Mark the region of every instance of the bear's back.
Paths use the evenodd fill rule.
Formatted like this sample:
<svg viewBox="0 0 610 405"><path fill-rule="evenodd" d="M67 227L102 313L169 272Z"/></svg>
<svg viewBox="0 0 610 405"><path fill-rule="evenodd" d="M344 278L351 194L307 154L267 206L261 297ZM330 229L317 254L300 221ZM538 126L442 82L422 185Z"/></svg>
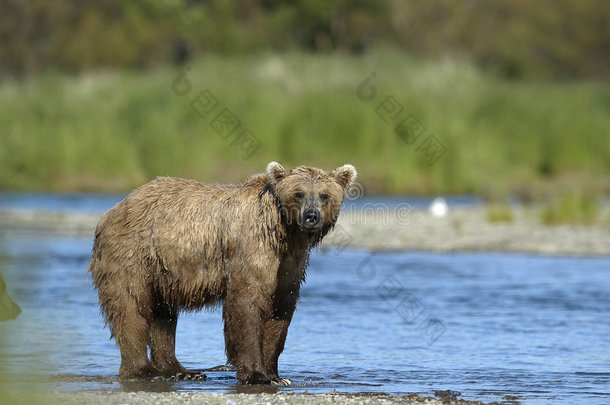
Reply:
<svg viewBox="0 0 610 405"><path fill-rule="evenodd" d="M281 219L271 196L260 193L268 181L264 175L259 175L240 185L210 185L194 180L166 177L160 177L136 189L103 216L98 225L94 250L104 250L118 261L136 263L156 263L172 273L181 272L193 273L202 269L208 271L222 271L221 267L227 264L235 252L277 251L279 238L276 234ZM126 261L130 256L136 260Z"/></svg>

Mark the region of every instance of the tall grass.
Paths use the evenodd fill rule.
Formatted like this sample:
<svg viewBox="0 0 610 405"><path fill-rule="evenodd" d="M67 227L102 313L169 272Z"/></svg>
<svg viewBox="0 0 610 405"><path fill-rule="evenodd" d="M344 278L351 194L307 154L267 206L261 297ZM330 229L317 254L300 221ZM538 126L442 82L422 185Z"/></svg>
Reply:
<svg viewBox="0 0 610 405"><path fill-rule="evenodd" d="M569 224L576 225L589 225L593 224L597 221L599 213L599 204L597 196L590 193L576 192L571 192L553 198L541 212L541 222L547 225Z"/></svg>
<svg viewBox="0 0 610 405"><path fill-rule="evenodd" d="M510 205L506 204L500 204L497 203L489 205L486 212L487 220L492 223L512 223L514 220L514 216Z"/></svg>
<svg viewBox="0 0 610 405"><path fill-rule="evenodd" d="M449 60L423 63L396 50L383 49L360 56L296 53L222 57L209 55L188 66L186 77L190 84L190 92L183 81L174 82L182 68L167 67L144 72L126 71L102 71L77 77L49 73L24 82L0 82L0 189L125 190L159 174L192 177L208 181L237 181L254 172L261 172L269 160L277 160L289 166L304 164L332 168L348 162L356 166L367 192L408 193L503 193L569 174L575 179L594 178L606 184L610 170L610 85L606 83L554 83L506 82L483 75L470 66ZM410 114L426 129L417 142L410 146L393 131L396 124ZM225 107L242 123L236 133L224 139L211 128L212 119ZM203 118L191 108L191 102L206 88L219 102L211 116ZM404 107L401 116L387 124L377 113L378 106L390 95ZM234 139L246 127L262 144L247 160ZM432 134L447 151L432 165L419 147ZM357 87L374 71L375 99L366 103L357 96ZM189 93L180 96L175 89Z"/></svg>

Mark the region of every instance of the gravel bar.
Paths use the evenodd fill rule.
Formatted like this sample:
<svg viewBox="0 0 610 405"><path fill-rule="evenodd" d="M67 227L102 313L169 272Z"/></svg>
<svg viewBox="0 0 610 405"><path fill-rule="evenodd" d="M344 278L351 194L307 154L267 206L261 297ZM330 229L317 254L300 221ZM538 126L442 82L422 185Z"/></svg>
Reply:
<svg viewBox="0 0 610 405"><path fill-rule="evenodd" d="M387 209L383 207L377 210L346 211L342 213L335 228L322 242L322 249L334 249L357 248L378 251L420 251L441 252L476 251L530 253L553 255L610 256L610 203L601 207L599 217L608 220L587 226L563 225L551 226L540 224L540 207L516 207L512 209L513 220L508 222L491 222L487 219L488 207L481 205L453 208L446 216L438 218L421 209ZM92 238L96 224L103 213L61 212L8 209L0 209L0 229L48 234L67 235Z"/></svg>
<svg viewBox="0 0 610 405"><path fill-rule="evenodd" d="M392 404L419 405L423 404L438 405L483 405L484 403L476 401L468 401L453 397L440 395L439 398L425 397L414 394L403 396L391 396L384 394L344 394L340 393L318 394L224 394L208 393L182 393L126 392L81 392L77 393L57 393L45 398L51 403L63 404L112 405L134 404L138 405L167 404L181 404L188 405L201 404L224 405L256 404L267 405L309 405L331 404L352 405L379 404ZM502 404L515 404L519 402L509 399Z"/></svg>
<svg viewBox="0 0 610 405"><path fill-rule="evenodd" d="M329 235L324 246L337 248L354 247L377 251L419 251L442 252L473 251L525 253L552 255L592 256L610 256L610 203L600 209L599 218L608 219L592 225L545 225L540 222L540 207L516 207L511 210L513 218L507 222L492 222L488 220L489 206L479 205L453 209L445 216L440 218L432 216L427 210L415 210L384 212L387 210L373 211L349 211L341 214L335 232Z"/></svg>

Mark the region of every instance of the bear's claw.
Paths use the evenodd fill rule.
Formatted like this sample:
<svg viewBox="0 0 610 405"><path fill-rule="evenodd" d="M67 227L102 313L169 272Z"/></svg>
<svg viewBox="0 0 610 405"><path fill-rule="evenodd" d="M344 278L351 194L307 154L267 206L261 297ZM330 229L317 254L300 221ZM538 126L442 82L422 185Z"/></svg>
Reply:
<svg viewBox="0 0 610 405"><path fill-rule="evenodd" d="M175 374L171 376L171 379L173 379L177 381L205 381L207 377L204 373L198 372L192 371L194 372L180 372Z"/></svg>
<svg viewBox="0 0 610 405"><path fill-rule="evenodd" d="M286 378L280 378L271 380L271 385L283 386L287 386L293 383L292 382L292 381Z"/></svg>

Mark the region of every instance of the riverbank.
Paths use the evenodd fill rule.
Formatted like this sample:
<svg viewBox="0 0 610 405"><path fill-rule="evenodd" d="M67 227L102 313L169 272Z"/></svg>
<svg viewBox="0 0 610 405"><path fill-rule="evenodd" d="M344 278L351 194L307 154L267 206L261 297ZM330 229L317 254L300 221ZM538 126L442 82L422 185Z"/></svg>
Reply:
<svg viewBox="0 0 610 405"><path fill-rule="evenodd" d="M511 207L511 219L504 221L493 221L489 219L490 207L482 205L451 208L445 217L434 217L426 210L410 210L389 212L361 211L349 211L342 214L338 222L337 230L324 246L334 245L339 248L348 246L378 251L390 251L407 250L440 252L473 251L528 253L551 255L571 255L610 256L610 224L598 223L590 225L546 225L541 222L539 207ZM610 213L610 206L602 206L600 218L607 218Z"/></svg>
<svg viewBox="0 0 610 405"><path fill-rule="evenodd" d="M38 398L28 397L36 403L71 405L72 404L103 405L129 405L172 404L178 403L186 405L204 404L221 405L257 404L266 405L318 405L327 404L350 405L382 404L422 405L484 405L484 402L463 400L452 396L450 392L443 391L437 393L437 398L420 396L416 394L401 396L390 396L386 394L371 394L367 393L355 394L332 393L326 394L269 394L265 393L253 394L227 394L184 392L179 393L131 392L95 392L57 393L49 395L42 395ZM501 404L518 404L515 397L507 395Z"/></svg>
<svg viewBox="0 0 610 405"><path fill-rule="evenodd" d="M385 207L375 210L347 210L342 213L335 229L322 243L321 248L341 250L348 248L355 248L379 251L421 251L444 252L467 251L488 251L563 255L610 256L610 224L602 221L589 225L545 225L541 222L539 209L534 207L512 207L510 220L494 221L489 219L489 207L477 204L450 209L447 215L439 218L431 215L427 210L396 207L392 209ZM44 211L0 208L0 229L23 232L30 232L92 238L97 222L103 213ZM600 218L610 218L610 203L600 207Z"/></svg>

